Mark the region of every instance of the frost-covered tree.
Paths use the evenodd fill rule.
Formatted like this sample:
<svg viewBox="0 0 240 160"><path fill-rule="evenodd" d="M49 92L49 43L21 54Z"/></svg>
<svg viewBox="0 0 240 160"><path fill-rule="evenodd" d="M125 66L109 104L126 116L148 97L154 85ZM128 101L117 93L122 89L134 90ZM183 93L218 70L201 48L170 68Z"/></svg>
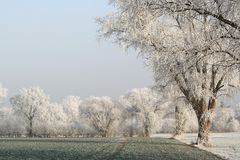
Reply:
<svg viewBox="0 0 240 160"><path fill-rule="evenodd" d="M145 0L141 1L135 0L126 1L118 0L111 1L116 8L116 12L98 20L100 27L100 34L108 38L111 37L122 46L128 48L133 47L143 56L148 64L153 68L155 81L158 87L169 85L177 86L184 96L186 100L190 103L197 116L199 127L197 144L208 144L208 137L212 119L212 115L216 107L217 98L223 94L229 93L229 89L233 88L235 84L238 84L238 66L239 46L233 37L238 36L238 30L226 21L228 18L221 19L226 12L231 16L237 18L233 10L238 9L239 5L235 5L229 2L226 6L222 4L219 8L220 17L210 14L203 9L191 9L194 7L205 7L214 8L215 2L209 3L209 0L192 1L187 1ZM235 28L233 32L229 33L231 28ZM227 27L222 27L222 23ZM233 46L232 41L235 41Z"/></svg>
<svg viewBox="0 0 240 160"><path fill-rule="evenodd" d="M79 122L80 120L80 113L79 108L82 101L81 101L80 97L74 96L69 96L62 101L63 111L65 112L67 120L66 118L66 120L68 124L69 130L68 128L69 134L73 135L74 134L78 134L78 130L80 126Z"/></svg>
<svg viewBox="0 0 240 160"><path fill-rule="evenodd" d="M82 115L85 119L89 126L99 135L103 137L107 137L111 135L114 131L116 128L120 113L118 108L114 101L109 97L90 97L84 101L83 102L80 106L80 111Z"/></svg>
<svg viewBox="0 0 240 160"><path fill-rule="evenodd" d="M164 121L168 119L171 119L169 121L172 121L173 117L174 114L175 126L175 130L173 135L174 137L178 137L182 135L185 131L185 127L187 123L188 118L187 111L189 109L188 107L189 105L185 98L180 91L176 89L176 86L174 89L174 86L169 86L161 87L160 85L159 92L161 93L162 97L162 101L166 103L164 104L165 108L165 112L164 117L161 117L163 120ZM164 125L161 131L162 132L168 132L172 130L172 126L173 125L169 124L169 129L164 129L166 128Z"/></svg>
<svg viewBox="0 0 240 160"><path fill-rule="evenodd" d="M63 100L62 103L51 103L49 104L45 107L43 107L39 110L38 115L35 120L35 125L34 129L37 134L43 136L55 136L53 137L62 136L66 137L73 136L77 136L79 133L80 126L79 122L80 118L79 112L79 108L81 101L79 97L71 96L69 96Z"/></svg>
<svg viewBox="0 0 240 160"><path fill-rule="evenodd" d="M155 115L158 110L157 102L159 97L158 93L151 89L147 88L142 88L138 89L134 89L130 91L126 94L124 95L123 100L124 98L128 107L128 111L130 112L131 119L134 120L133 118L136 118L136 120L141 127L142 129L142 135L146 137L149 137L151 133L151 131L154 125L154 121Z"/></svg>
<svg viewBox="0 0 240 160"><path fill-rule="evenodd" d="M24 134L25 133L24 122L18 115L14 114L14 112L12 108L10 107L1 107L0 110L0 135L3 136L20 136Z"/></svg>
<svg viewBox="0 0 240 160"><path fill-rule="evenodd" d="M184 131L187 119L186 117L185 106L184 107L177 105L175 107L175 113L176 127L174 136L177 137L177 136L181 136Z"/></svg>
<svg viewBox="0 0 240 160"><path fill-rule="evenodd" d="M140 6L149 11L153 14L158 17L165 15L175 18L179 24L184 23L187 21L197 21L202 22L206 21L211 24L211 26L214 36L211 35L211 40L216 41L221 45L216 49L214 54L225 54L228 65L239 65L240 59L239 47L240 41L240 2L237 0L230 0L232 1L224 0L191 0L193 1L185 0L169 0L171 1L165 0L161 0L157 1L153 0L144 0L138 3L142 4ZM135 2L138 0L131 0ZM206 27L210 29L207 25Z"/></svg>
<svg viewBox="0 0 240 160"><path fill-rule="evenodd" d="M10 103L12 104L14 111L20 115L18 116L23 116L23 118L27 121L28 125L28 133L29 137L32 137L33 135L33 123L35 118L41 109L42 107L46 107L47 106L49 102L49 98L44 92L41 88L37 87L33 87L28 89L24 88L20 90L20 93L12 97L11 96Z"/></svg>
<svg viewBox="0 0 240 160"><path fill-rule="evenodd" d="M215 132L235 132L239 131L240 127L239 121L235 118L235 114L233 109L229 107L225 107L221 105L222 106L217 109L214 119L214 122L212 128Z"/></svg>
<svg viewBox="0 0 240 160"><path fill-rule="evenodd" d="M159 104L161 105L157 104L158 108L157 112L155 112L155 121L153 131L157 132L158 133L170 133L174 134L174 133L176 129L176 120L174 114L175 110L174 109L175 104L170 101L166 101L166 102ZM163 100L165 101L165 99L160 99Z"/></svg>
<svg viewBox="0 0 240 160"><path fill-rule="evenodd" d="M139 127L138 121L135 108L132 107L130 102L125 98L123 97L125 96L120 96L118 101L121 105L121 113L119 127L120 132L125 136L132 137L136 134L139 134L139 132L143 133L142 132L141 126Z"/></svg>
<svg viewBox="0 0 240 160"><path fill-rule="evenodd" d="M240 122L240 103L238 103L234 108L235 115L237 120Z"/></svg>
<svg viewBox="0 0 240 160"><path fill-rule="evenodd" d="M66 127L66 123L63 123L64 120L68 118L65 117L65 113L63 112L63 108L60 104L56 103L48 103L48 104L40 108L37 113L34 119L34 123L33 127L32 127L36 136L45 137L55 136L64 135L67 130L65 128L63 129L61 128ZM65 125L63 127L59 127L61 123ZM57 117L61 117L62 118L57 118Z"/></svg>
<svg viewBox="0 0 240 160"><path fill-rule="evenodd" d="M62 105L57 103L52 103L48 105L46 112L47 113L43 115L43 121L41 122L44 122L47 129L47 133L51 136L65 136L65 137L69 136L70 135L68 134L73 132L68 128L70 128L69 126L71 125L68 120L68 115L65 113Z"/></svg>
<svg viewBox="0 0 240 160"><path fill-rule="evenodd" d="M14 114L13 109L10 107L2 106L1 104L0 111L0 134L3 136L19 136L24 133L24 128L22 127L24 123L23 122L18 116ZM7 92L8 90L1 85L3 84L0 84L0 104L3 100L3 99L7 97Z"/></svg>

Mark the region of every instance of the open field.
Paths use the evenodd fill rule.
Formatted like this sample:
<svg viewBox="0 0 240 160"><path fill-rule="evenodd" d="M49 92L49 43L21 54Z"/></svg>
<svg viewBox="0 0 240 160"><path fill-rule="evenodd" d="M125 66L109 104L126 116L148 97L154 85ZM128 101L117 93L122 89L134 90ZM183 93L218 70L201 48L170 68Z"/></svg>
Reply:
<svg viewBox="0 0 240 160"><path fill-rule="evenodd" d="M240 158L240 133L211 133L210 136L210 144L211 142L213 146L209 148L208 148L201 146L201 149L208 150L208 151L226 158L230 160L239 160ZM190 141L195 141L197 134L185 134L181 141L186 143L188 144L192 142Z"/></svg>
<svg viewBox="0 0 240 160"><path fill-rule="evenodd" d="M209 140L212 145L212 147L197 146L200 148L204 150L206 150L220 156L230 160L239 160L240 158L240 134L239 132L236 132L232 133L210 133L210 138ZM187 133L180 137L179 136L179 140L184 143L189 144L196 142L197 134L195 133ZM151 137L158 138L168 138L172 137L172 134L156 134Z"/></svg>
<svg viewBox="0 0 240 160"><path fill-rule="evenodd" d="M173 139L155 138L150 138L146 139L142 138L136 138L128 139L118 138L112 139L106 138L102 139L92 138L66 139L19 139L5 138L0 140L0 159L3 160L22 160L20 159L37 160L42 159L46 160L55 159L62 160L87 159L91 160L100 159L109 160L118 159L141 160L152 160L156 159L163 160L192 160L203 159L218 160L222 160L221 158L203 150L193 147L187 145Z"/></svg>

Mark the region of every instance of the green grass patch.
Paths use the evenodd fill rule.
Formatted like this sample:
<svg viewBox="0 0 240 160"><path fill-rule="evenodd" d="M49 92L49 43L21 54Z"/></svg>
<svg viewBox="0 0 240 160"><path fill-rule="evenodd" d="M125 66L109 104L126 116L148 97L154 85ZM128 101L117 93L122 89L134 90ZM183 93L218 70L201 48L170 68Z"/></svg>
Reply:
<svg viewBox="0 0 240 160"><path fill-rule="evenodd" d="M122 138L98 138L58 139L57 138L51 139L14 139L0 139L0 160L86 160L98 160L96 159L112 160L116 159L117 160L123 159L134 160L153 160L157 159L162 160L198 160L202 159L215 160L222 160L221 158L210 153L184 144L173 139L151 138L130 138L126 139Z"/></svg>

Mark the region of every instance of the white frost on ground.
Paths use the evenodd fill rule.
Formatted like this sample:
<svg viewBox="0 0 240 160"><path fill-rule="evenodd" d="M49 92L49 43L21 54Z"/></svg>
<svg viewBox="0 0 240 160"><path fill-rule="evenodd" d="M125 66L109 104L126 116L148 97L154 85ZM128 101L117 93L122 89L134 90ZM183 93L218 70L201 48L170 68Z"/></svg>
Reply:
<svg viewBox="0 0 240 160"><path fill-rule="evenodd" d="M224 158L231 160L240 160L240 133L211 133L210 136L210 143L214 146L210 147L207 147L199 146L199 148L206 150L215 154L219 155ZM196 142L196 140L197 134L184 134L179 140L183 142L188 144L192 144L192 142ZM170 134L157 134L152 136L153 137L171 138L173 136Z"/></svg>

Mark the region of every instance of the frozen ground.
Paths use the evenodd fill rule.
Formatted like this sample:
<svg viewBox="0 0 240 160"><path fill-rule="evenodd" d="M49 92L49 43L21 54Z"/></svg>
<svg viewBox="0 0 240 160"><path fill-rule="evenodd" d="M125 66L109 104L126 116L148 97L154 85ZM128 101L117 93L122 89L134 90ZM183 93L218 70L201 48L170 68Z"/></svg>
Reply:
<svg viewBox="0 0 240 160"><path fill-rule="evenodd" d="M210 136L210 143L214 146L210 147L206 148L207 147L200 146L200 148L211 152L227 159L234 160L240 160L240 133L211 133ZM185 143L190 144L196 141L197 134L184 134L179 140ZM169 138L172 136L169 134L160 134L156 135L153 135L153 137L160 137L165 138Z"/></svg>
<svg viewBox="0 0 240 160"><path fill-rule="evenodd" d="M222 160L224 159L211 153L185 144L174 139L160 138L92 138L51 138L47 139L41 138L31 138L33 139L25 138L0 138L0 160Z"/></svg>

